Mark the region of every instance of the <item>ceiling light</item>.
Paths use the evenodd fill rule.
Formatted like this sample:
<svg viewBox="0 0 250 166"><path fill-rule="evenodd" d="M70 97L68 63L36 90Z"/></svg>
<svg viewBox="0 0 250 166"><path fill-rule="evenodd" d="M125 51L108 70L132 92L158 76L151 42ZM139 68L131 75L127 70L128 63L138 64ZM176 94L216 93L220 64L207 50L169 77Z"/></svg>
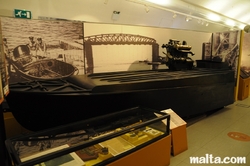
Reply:
<svg viewBox="0 0 250 166"><path fill-rule="evenodd" d="M235 26L235 22L231 20L227 20L225 23L230 26Z"/></svg>
<svg viewBox="0 0 250 166"><path fill-rule="evenodd" d="M205 25L206 26L210 25L209 24L208 21Z"/></svg>
<svg viewBox="0 0 250 166"><path fill-rule="evenodd" d="M151 3L153 3L159 5L167 5L171 3L171 0L145 0Z"/></svg>
<svg viewBox="0 0 250 166"><path fill-rule="evenodd" d="M175 12L173 15L173 18L176 18L177 16L177 14Z"/></svg>
<svg viewBox="0 0 250 166"><path fill-rule="evenodd" d="M149 9L147 5L145 5L145 12L148 13L149 11Z"/></svg>
<svg viewBox="0 0 250 166"><path fill-rule="evenodd" d="M143 6L147 5L147 6L161 10L164 10L170 12L174 14L175 13L182 16L186 17L185 20L186 21L191 21L191 19L193 19L197 20L199 24L206 25L207 23L211 24L218 24L218 25L227 27L236 26L237 24L237 27L242 24L247 24L234 19L235 23L234 24L226 25L225 19L231 19L227 17L222 14L216 13L212 13L212 11L210 10L203 10L208 12L211 14L206 14L203 12L200 13L194 12L194 15L190 14L192 13L190 11L189 14L174 9L170 9L163 3L167 4L166 3L172 4L168 2L173 2L173 0L125 0L127 1L143 5ZM200 16L196 16L197 14L202 15ZM173 18L175 18L175 15L173 15ZM183 1L185 0L181 0ZM146 1L148 2L145 2Z"/></svg>
<svg viewBox="0 0 250 166"><path fill-rule="evenodd" d="M218 15L214 14L210 14L206 17L210 20L215 21L220 21L221 19Z"/></svg>
<svg viewBox="0 0 250 166"><path fill-rule="evenodd" d="M114 20L115 21L119 19L120 15L120 11L113 11L112 16L112 20Z"/></svg>
<svg viewBox="0 0 250 166"><path fill-rule="evenodd" d="M188 16L186 16L185 21L187 21L187 22L192 20L192 18Z"/></svg>

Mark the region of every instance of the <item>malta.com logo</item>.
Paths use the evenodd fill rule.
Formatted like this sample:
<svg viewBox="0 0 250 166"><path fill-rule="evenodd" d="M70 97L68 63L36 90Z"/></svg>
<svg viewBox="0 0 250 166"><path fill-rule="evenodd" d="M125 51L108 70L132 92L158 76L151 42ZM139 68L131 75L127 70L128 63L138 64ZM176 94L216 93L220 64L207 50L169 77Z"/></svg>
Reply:
<svg viewBox="0 0 250 166"><path fill-rule="evenodd" d="M225 158L219 157L215 157L211 154L205 154L205 156L199 157L190 157L190 164L246 164L246 157L223 157Z"/></svg>

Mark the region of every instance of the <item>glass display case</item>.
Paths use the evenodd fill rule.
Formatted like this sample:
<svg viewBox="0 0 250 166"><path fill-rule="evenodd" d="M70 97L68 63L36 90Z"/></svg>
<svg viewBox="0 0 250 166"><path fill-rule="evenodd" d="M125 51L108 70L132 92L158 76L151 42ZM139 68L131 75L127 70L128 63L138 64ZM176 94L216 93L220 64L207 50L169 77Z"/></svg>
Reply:
<svg viewBox="0 0 250 166"><path fill-rule="evenodd" d="M50 129L43 130L12 138L6 140L6 147L13 163L18 166L29 166L33 165L40 166L72 166L92 166L105 165L119 159L169 135L169 131L170 115L161 111L140 107L135 107L109 114L65 125ZM45 119L43 123L47 123Z"/></svg>

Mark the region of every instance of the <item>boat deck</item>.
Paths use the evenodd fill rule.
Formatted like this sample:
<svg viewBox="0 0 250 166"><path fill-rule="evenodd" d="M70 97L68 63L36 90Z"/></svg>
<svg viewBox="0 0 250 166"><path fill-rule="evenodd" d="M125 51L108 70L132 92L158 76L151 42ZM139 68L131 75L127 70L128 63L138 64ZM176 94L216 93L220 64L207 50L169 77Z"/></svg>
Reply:
<svg viewBox="0 0 250 166"><path fill-rule="evenodd" d="M127 92L139 90L153 89L158 88L167 88L187 86L204 85L208 85L216 83L230 82L234 81L231 70L211 69L200 69L177 71L171 71L163 69L164 70L157 70L135 71L114 72L108 73L100 73L85 75L76 75L70 76L64 79L46 80L41 80L29 81L18 83L11 84L10 87L13 91L43 92L60 93L71 92L75 92L104 93Z"/></svg>
<svg viewBox="0 0 250 166"><path fill-rule="evenodd" d="M45 80L18 83L10 85L10 92L6 99L9 105L11 111L19 123L27 129L35 131L49 128L103 115L132 107L141 106L158 110L162 110L170 108L174 110L180 117L188 117L206 113L216 109L221 108L234 102L234 94L235 82L233 70L217 69L193 69L195 70L177 71L159 70L104 73L85 75L75 75L62 79L43 81Z"/></svg>

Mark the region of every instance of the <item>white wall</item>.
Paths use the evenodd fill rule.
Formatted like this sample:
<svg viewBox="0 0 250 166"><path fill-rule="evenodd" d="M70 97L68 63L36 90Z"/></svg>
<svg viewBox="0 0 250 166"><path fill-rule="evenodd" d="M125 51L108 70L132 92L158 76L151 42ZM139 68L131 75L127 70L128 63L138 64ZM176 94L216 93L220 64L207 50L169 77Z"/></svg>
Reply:
<svg viewBox="0 0 250 166"><path fill-rule="evenodd" d="M190 55L188 56L194 60L202 60L202 43L210 41L212 34L207 32L200 32L188 30L183 30L163 28L152 27L136 26L122 25L118 25L94 23L84 23L84 36L100 35L101 34L117 33L130 34L144 36L155 39L159 46L159 55L164 57L166 56L162 52L166 53L166 49L161 47L163 44L167 44L169 41L169 39L175 39L181 41L185 40L188 45L192 46L191 51L195 53L194 57ZM113 45L109 46L105 45L103 46L99 45L93 47L93 59L95 67L95 72L107 71L114 70L114 66L109 66L113 64L117 65L117 70L127 70L132 62L147 60L152 61L152 53L150 45L148 47L144 45L132 47L133 46L115 46ZM148 65L145 66L137 63L139 69L140 68L144 69L146 68L150 69ZM120 51L124 49L124 52ZM137 65L134 63L134 67Z"/></svg>
<svg viewBox="0 0 250 166"><path fill-rule="evenodd" d="M214 25L210 24L209 26L202 25L197 23L197 20L193 20L189 22L186 22L184 16L177 15L177 18L173 19L173 13L154 8L150 8L148 13L145 12L145 7L142 5L129 2L125 0L0 0L0 16L8 16L13 17L13 9L24 9L28 10L32 12L33 19L38 19L39 16L48 17L60 18L73 20L77 20L89 22L102 23L122 24L131 25L139 25L157 27L165 27L177 29L186 29L198 31L213 32L217 32L226 31L229 29L218 25ZM115 21L111 19L113 11L121 11L119 19Z"/></svg>
<svg viewBox="0 0 250 166"><path fill-rule="evenodd" d="M163 56L165 55L161 52L166 50L161 48L162 44L167 44L170 38L171 39L176 39L180 41L184 41L183 40L187 41L188 45L192 46L191 52L192 50L195 54L192 59L196 60L201 59L202 53L202 43L205 42L209 42L211 38L212 33L200 32L183 30L173 29L162 28L150 27L132 26L124 25L110 25L112 24L85 23L84 26L84 36L89 36L99 34L116 33L120 33L140 35L150 37L156 39L156 40L160 47L159 50L159 54Z"/></svg>

